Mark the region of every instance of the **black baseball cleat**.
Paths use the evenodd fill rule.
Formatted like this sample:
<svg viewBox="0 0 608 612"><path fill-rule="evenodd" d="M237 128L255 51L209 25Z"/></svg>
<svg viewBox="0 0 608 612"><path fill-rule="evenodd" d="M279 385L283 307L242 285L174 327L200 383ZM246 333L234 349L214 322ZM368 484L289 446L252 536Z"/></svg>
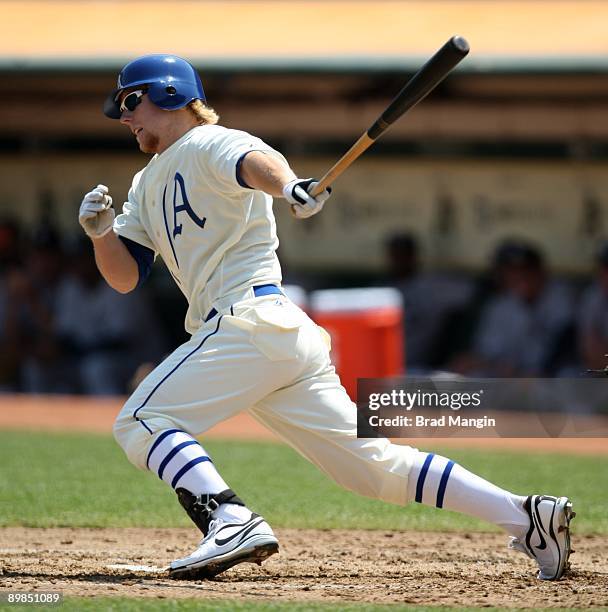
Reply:
<svg viewBox="0 0 608 612"><path fill-rule="evenodd" d="M259 564L279 550L278 541L268 523L259 515L253 513L248 521L242 523L228 522L218 518L210 522L208 534L203 538L198 547L191 555L174 561L170 564L169 571L171 577L193 579L211 578L238 564L246 562Z"/></svg>
<svg viewBox="0 0 608 612"><path fill-rule="evenodd" d="M528 497L524 503L524 507L530 518L530 527L524 539L512 538L509 544L510 548L524 553L536 561L539 567L538 578L544 580L559 580L569 568L568 558L572 554L569 529L570 521L577 515L572 509L572 504L566 496L558 498L544 495L533 495Z"/></svg>

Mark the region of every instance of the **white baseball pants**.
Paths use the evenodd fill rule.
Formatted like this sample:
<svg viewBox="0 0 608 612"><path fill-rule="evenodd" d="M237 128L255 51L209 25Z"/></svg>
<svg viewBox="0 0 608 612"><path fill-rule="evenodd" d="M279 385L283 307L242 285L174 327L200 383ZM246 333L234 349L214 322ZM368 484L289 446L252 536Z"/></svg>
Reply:
<svg viewBox="0 0 608 612"><path fill-rule="evenodd" d="M385 439L358 439L356 435L356 407L345 392L330 362L326 334L301 310L280 294L244 300L222 311L198 330L189 341L179 347L145 378L121 410L114 427L114 436L133 464L145 470L147 455L159 431L179 429L197 437L216 424L243 410L249 410L254 417L288 443L343 487L363 495L399 504L407 504L407 481L415 450L406 446L396 445Z"/></svg>

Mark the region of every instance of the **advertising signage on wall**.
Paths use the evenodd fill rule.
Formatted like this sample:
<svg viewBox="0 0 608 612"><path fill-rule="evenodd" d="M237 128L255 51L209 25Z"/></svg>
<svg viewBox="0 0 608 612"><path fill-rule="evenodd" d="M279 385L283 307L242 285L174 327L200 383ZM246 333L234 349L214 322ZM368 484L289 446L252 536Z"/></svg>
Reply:
<svg viewBox="0 0 608 612"><path fill-rule="evenodd" d="M294 220L281 199L275 202L282 258L292 269L300 267L326 270L381 271L384 265L384 242L397 232L411 232L418 240L426 267L474 271L485 269L497 244L508 238L522 238L539 245L553 271L569 274L587 274L592 270L594 252L599 241L608 237L608 168L606 163L575 164L571 162L511 161L468 159L433 161L376 157L358 160L334 185L334 195L321 214L305 221ZM53 217L65 233L77 229L76 213L82 194L101 181L111 187L116 208L120 208L127 195L130 178L142 165L137 155L101 155L82 157L64 155L6 158L0 165L0 214L18 216L25 224L34 224L40 217L42 207L53 206ZM316 176L333 163L332 159L290 156L291 165L300 176Z"/></svg>

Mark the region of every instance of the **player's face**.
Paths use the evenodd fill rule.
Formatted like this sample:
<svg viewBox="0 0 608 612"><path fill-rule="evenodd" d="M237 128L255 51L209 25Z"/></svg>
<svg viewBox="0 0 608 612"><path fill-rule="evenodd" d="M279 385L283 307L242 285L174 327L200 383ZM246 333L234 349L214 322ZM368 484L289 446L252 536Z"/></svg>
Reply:
<svg viewBox="0 0 608 612"><path fill-rule="evenodd" d="M135 136L141 151L147 153L157 153L161 151L161 146L162 136L165 130L165 123L169 120L168 113L155 105L150 101L148 96L145 93L139 97L137 105L129 105L133 110L126 108L122 111L120 122L128 127ZM122 104L126 97L133 93L134 90L127 90L121 94L119 99Z"/></svg>

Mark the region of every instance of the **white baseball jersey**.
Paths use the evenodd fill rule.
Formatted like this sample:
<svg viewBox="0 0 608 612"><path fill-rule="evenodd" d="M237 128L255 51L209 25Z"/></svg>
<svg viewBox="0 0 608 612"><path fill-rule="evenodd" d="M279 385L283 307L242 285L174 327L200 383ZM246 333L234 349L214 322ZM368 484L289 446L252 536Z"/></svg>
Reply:
<svg viewBox="0 0 608 612"><path fill-rule="evenodd" d="M114 229L116 233L151 249L163 259L189 303L185 326L188 333L194 333L215 304L252 286L281 283L281 270L275 253L278 243L272 205L272 197L262 192L241 186L237 180L237 164L245 153L255 150L265 151L284 158L260 139L245 132L214 125L194 127L163 152L154 156L145 168L135 176L122 212L115 220Z"/></svg>
<svg viewBox="0 0 608 612"><path fill-rule="evenodd" d="M407 481L415 450L380 439L358 439L356 433L357 411L332 367L324 332L300 309L282 295L254 296L253 286L280 282L280 268L274 251L278 243L269 195L242 187L237 182L237 164L243 153L253 150L274 151L260 140L245 133L216 126L201 126L190 131L147 165L135 178L122 214L116 218L114 229L118 234L148 247L162 256L190 304L185 327L193 336L174 351L143 380L125 404L114 426L114 436L135 465L147 470L149 453L159 433L178 430L195 436L244 409L250 412L343 486L363 494L397 503L407 502ZM186 457L186 464L173 461L175 487L186 470L199 461ZM214 307L218 314L205 323L206 314Z"/></svg>

